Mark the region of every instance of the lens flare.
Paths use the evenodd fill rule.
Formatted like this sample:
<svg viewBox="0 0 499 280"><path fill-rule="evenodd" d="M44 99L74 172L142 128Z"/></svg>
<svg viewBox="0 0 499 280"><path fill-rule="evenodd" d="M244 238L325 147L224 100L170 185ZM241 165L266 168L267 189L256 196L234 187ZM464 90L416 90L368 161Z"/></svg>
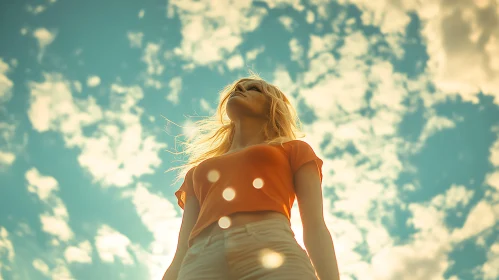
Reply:
<svg viewBox="0 0 499 280"><path fill-rule="evenodd" d="M235 190L233 188L229 187L224 190L222 195L225 200L230 201L234 199L235 195Z"/></svg>
<svg viewBox="0 0 499 280"><path fill-rule="evenodd" d="M263 187L264 183L262 179L260 178L256 178L253 182L253 186L258 189L261 189Z"/></svg>
<svg viewBox="0 0 499 280"><path fill-rule="evenodd" d="M225 229L229 227L230 227L231 223L231 221L229 217L225 216L219 219L218 223L220 227L221 228Z"/></svg>
<svg viewBox="0 0 499 280"><path fill-rule="evenodd" d="M207 175L207 179L212 183L214 183L218 181L220 177L220 173L216 170L210 170Z"/></svg>
<svg viewBox="0 0 499 280"><path fill-rule="evenodd" d="M272 269L275 268L279 267L283 264L284 260L284 256L281 254L277 252L273 251L269 249L264 249L260 251L260 260L261 262L263 267Z"/></svg>

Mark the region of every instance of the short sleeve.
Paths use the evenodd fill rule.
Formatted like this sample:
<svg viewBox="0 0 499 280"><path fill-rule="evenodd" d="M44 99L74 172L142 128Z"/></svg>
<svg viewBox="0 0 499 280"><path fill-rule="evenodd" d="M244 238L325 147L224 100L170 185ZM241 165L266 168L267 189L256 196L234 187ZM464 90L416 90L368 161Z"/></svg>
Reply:
<svg viewBox="0 0 499 280"><path fill-rule="evenodd" d="M189 196L193 196L195 195L193 187L193 174L194 168L191 168L187 173L182 184L179 189L175 192L175 197L176 195L178 202L178 204L183 210L185 205L186 199Z"/></svg>
<svg viewBox="0 0 499 280"><path fill-rule="evenodd" d="M307 143L303 141L299 140L294 142L291 147L290 156L290 163L293 174L294 174L298 171L300 167L307 163L311 161L315 162L318 170L321 182L323 178L322 170L323 162L315 153L311 146Z"/></svg>

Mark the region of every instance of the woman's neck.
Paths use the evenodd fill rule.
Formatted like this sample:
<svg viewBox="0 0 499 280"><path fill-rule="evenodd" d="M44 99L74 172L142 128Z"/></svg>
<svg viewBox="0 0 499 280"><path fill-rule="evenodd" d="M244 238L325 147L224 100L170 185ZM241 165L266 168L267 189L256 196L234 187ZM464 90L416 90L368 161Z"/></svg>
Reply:
<svg viewBox="0 0 499 280"><path fill-rule="evenodd" d="M246 147L263 143L267 140L264 134L264 128L266 124L266 120L249 119L245 121L239 121L235 122L235 130L231 146L229 150L230 151L242 149Z"/></svg>

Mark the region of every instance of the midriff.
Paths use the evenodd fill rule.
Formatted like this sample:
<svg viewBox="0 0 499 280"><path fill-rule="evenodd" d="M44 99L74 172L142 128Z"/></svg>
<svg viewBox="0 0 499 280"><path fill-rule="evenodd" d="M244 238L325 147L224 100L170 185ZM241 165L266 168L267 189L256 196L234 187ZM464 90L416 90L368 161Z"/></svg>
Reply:
<svg viewBox="0 0 499 280"><path fill-rule="evenodd" d="M230 226L226 229L221 228L218 224L218 221L212 223L199 234L195 239L201 238L207 236L216 234L228 229L239 226L254 222L260 221L268 219L282 219L286 221L290 224L288 219L284 214L274 211L255 211L253 212L239 212L229 215L230 221L231 222Z"/></svg>

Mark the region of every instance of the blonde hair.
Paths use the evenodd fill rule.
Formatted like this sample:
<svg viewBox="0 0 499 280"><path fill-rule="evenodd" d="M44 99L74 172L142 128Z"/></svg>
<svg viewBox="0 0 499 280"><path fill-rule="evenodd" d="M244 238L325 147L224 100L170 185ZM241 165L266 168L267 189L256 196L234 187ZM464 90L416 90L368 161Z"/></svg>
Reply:
<svg viewBox="0 0 499 280"><path fill-rule="evenodd" d="M186 164L168 169L167 172L173 170L180 169L173 184L184 177L187 171L207 159L221 155L227 152L231 146L235 129L235 125L229 118L226 111L227 102L231 94L240 82L251 80L257 80L261 82L262 90L270 99L270 107L267 124L263 129L264 135L266 139L265 143L270 144L278 143L282 145L285 142L296 139L298 134L302 134L300 130L301 123L295 110L287 98L277 87L266 82L254 72L250 71L250 76L239 79L228 85L219 93L220 97L220 101L215 114L207 118L194 122L196 132L192 135L184 142L180 143L185 147L184 151L176 154L184 154L188 155L188 160Z"/></svg>

